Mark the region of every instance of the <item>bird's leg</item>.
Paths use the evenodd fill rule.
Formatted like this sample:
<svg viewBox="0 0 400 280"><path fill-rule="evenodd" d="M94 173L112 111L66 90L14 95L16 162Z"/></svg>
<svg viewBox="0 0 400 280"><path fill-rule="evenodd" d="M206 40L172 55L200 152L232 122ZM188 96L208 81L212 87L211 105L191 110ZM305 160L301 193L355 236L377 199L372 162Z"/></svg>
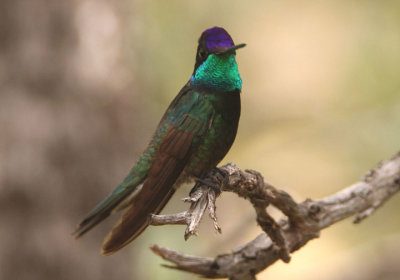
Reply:
<svg viewBox="0 0 400 280"><path fill-rule="evenodd" d="M215 183L208 178L203 178L205 179L199 178L195 178L195 181L196 183L192 189L191 188L190 194L194 193L196 190L198 188L202 186L206 186L214 190L219 196L219 194L221 191L218 185L214 184Z"/></svg>
<svg viewBox="0 0 400 280"><path fill-rule="evenodd" d="M195 179L196 183L195 185L190 192L190 194L194 193L196 189L203 185L210 187L215 192L216 196L219 196L221 192L221 186L228 177L229 176L228 172L224 170L217 167L211 170L211 171L201 178L200 177L196 177Z"/></svg>
<svg viewBox="0 0 400 280"><path fill-rule="evenodd" d="M210 217L213 221L215 230L220 233L221 229L217 221L216 212L216 204L215 206L216 198L221 194L221 187L228 175L228 173L218 168L215 168L203 176L195 178L196 183L190 192L189 197L184 199L185 202L190 202L192 207L187 211L191 214L191 219L185 232L185 239L195 234L201 219L206 209L208 209Z"/></svg>

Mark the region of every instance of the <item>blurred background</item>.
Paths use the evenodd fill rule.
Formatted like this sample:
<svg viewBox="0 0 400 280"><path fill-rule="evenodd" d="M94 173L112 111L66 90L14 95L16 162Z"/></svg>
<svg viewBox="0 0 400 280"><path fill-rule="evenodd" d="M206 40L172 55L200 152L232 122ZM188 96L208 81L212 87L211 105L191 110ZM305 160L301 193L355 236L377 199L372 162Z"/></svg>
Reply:
<svg viewBox="0 0 400 280"><path fill-rule="evenodd" d="M0 14L0 279L196 279L198 277L160 267L164 261L152 254L148 247L155 243L194 255L211 256L232 250L260 233L253 210L248 202L226 192L217 202L217 213L224 234L216 235L208 219L204 219L198 236L184 242L184 226L151 227L127 248L110 257L100 256L100 249L103 238L116 220L111 218L77 241L71 236L77 222L119 183L146 146L164 110L192 74L198 37L204 29L219 25L226 28L236 43L247 43L247 47L238 52L237 59L243 82L241 122L236 142L223 163L234 162L240 167L259 170L268 182L289 192L299 201L327 196L359 180L366 171L398 151L400 147L400 1L394 1L176 1L119 1L91 0L51 1L47 0L25 1L2 0ZM372 216L359 225L353 225L349 219L323 231L321 237L294 254L290 264L277 263L259 275L259 279L400 279L400 226L397 215L400 209L400 196L395 196ZM175 195L162 213L173 213L188 208L181 200L191 190L189 185Z"/></svg>

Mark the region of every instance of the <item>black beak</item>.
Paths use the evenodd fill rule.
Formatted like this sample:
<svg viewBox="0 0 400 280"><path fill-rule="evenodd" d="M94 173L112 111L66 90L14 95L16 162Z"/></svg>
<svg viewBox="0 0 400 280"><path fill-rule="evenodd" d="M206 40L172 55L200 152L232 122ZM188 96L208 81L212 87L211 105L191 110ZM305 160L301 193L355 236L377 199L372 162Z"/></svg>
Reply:
<svg viewBox="0 0 400 280"><path fill-rule="evenodd" d="M236 45L224 50L217 53L215 54L220 55L230 53L232 53L236 51L238 49L242 48L246 46L247 45L243 43L241 44Z"/></svg>

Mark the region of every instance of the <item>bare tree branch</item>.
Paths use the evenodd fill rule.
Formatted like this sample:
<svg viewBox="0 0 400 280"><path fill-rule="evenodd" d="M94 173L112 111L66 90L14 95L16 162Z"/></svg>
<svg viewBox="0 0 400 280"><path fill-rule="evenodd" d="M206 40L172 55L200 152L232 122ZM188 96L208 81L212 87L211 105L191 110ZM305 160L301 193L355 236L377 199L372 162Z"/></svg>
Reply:
<svg viewBox="0 0 400 280"><path fill-rule="evenodd" d="M257 221L266 234L261 234L253 240L229 253L219 255L214 258L205 258L187 255L156 245L152 245L153 252L174 264L169 267L198 274L208 278L255 279L255 275L280 259L288 262L290 258L288 252L294 252L303 246L310 240L319 236L319 231L333 224L350 216L357 214L354 223L358 223L370 215L400 189L400 151L390 159L382 162L376 167L367 173L362 180L328 197L314 201L309 199L298 204L286 192L278 190L264 181L262 177L258 172L250 170L242 171L232 163L219 168L228 174L224 180L218 179L213 173L214 183L221 183L221 191L230 191L250 200L257 213ZM194 200L189 199L193 203L188 211L174 215L152 216L152 225L173 224L187 224L186 237L191 223L196 225L190 229L193 235L209 202L214 212L216 193L212 188L200 184ZM268 214L265 209L270 203L282 211L288 218L282 218L277 224ZM203 204L197 203L203 200ZM215 217L215 213L211 214Z"/></svg>
<svg viewBox="0 0 400 280"><path fill-rule="evenodd" d="M172 224L186 224L187 226L184 237L186 241L190 236L197 234L197 230L203 216L204 212L208 209L210 214L210 218L214 221L214 227L217 232L221 233L221 229L218 224L215 211L216 207L215 205L216 197L219 195L220 191L217 194L215 189L204 184L205 183L197 183L191 192L190 197L182 199L186 202L192 203L189 210L177 214L165 215L151 215L150 220L150 224L156 226Z"/></svg>

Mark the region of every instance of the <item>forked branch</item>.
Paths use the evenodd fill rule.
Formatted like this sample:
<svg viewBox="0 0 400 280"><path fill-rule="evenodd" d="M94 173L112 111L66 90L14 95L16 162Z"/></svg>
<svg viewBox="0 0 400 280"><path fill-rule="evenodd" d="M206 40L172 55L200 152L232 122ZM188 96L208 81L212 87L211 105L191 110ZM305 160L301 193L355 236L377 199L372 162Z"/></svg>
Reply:
<svg viewBox="0 0 400 280"><path fill-rule="evenodd" d="M209 175L212 184L219 184L221 190L233 192L246 199L250 200L257 214L257 222L265 232L246 244L228 253L219 255L214 258L205 258L187 255L156 245L152 245L152 251L174 264L169 267L201 275L208 278L255 279L255 275L280 259L286 262L290 260L289 252L294 252L303 246L310 240L319 236L319 231L341 220L353 215L357 215L354 222L358 223L370 215L400 189L400 151L390 159L382 162L376 167L370 171L358 182L328 197L318 200L307 200L301 203L297 203L285 192L281 191L266 183L258 172L250 170L242 171L232 163L221 167L219 172L214 172ZM187 224L185 239L195 233L204 211L208 208L213 219L217 230L219 230L215 215L215 200L219 193L216 189L206 182L198 184L187 201L192 202L190 209L185 212L173 215L152 216L152 225L175 224ZM266 208L271 203L287 216L276 223L266 212Z"/></svg>

